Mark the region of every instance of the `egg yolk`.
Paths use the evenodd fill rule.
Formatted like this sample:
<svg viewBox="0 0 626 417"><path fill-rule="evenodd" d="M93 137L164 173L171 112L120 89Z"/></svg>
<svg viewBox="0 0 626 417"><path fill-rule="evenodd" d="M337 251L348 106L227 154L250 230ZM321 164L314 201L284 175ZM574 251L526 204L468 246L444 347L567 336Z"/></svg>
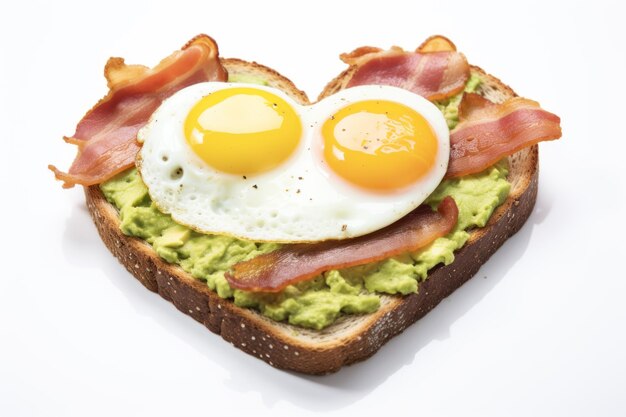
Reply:
<svg viewBox="0 0 626 417"><path fill-rule="evenodd" d="M422 115L405 105L385 100L367 100L350 104L337 112L322 125L322 133L324 145L323 152L324 158L331 170L352 184L375 191L387 192L402 188L416 181L428 173L435 166L438 144L434 131Z"/></svg>
<svg viewBox="0 0 626 417"><path fill-rule="evenodd" d="M299 116L290 104L280 97L264 90L244 87L218 90L198 101L189 112L184 124L184 131L187 142L195 153L206 163L220 171L232 174L252 174L264 172L272 169L284 162L295 150L301 138L302 126Z"/></svg>

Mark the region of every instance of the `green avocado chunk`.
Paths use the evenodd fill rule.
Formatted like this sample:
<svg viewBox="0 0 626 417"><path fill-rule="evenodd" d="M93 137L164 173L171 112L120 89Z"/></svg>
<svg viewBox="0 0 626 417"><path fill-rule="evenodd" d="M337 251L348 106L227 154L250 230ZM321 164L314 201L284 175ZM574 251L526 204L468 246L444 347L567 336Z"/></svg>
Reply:
<svg viewBox="0 0 626 417"><path fill-rule="evenodd" d="M247 74L229 74L228 82L244 83L267 86L270 84L266 80L261 77L253 75Z"/></svg>
<svg viewBox="0 0 626 417"><path fill-rule="evenodd" d="M454 259L454 252L464 245L472 228L485 226L495 208L505 200L511 187L506 178L508 171L508 163L504 160L481 173L457 179L443 181L425 202L435 208L445 196L453 196L459 208L459 218L456 228L446 236L438 239L422 250L374 263L341 270L330 270L311 280L289 286L279 293L254 293L231 288L223 274L236 263L277 249L281 245L272 243L258 243L225 236L202 234L174 222L170 216L159 211L151 200L146 187L135 169L131 169L102 184L101 188L108 201L119 209L122 233L143 239L151 245L159 256L168 262L177 264L194 277L205 282L219 297L232 299L237 306L256 309L269 318L308 328L321 329L331 324L342 314L361 314L376 311L380 305L380 294L395 294L404 295L418 292L420 282L426 279L428 271L439 264L449 265ZM458 106L462 94L435 104L441 109L451 129L458 122ZM474 91L480 80L472 76L466 85L466 91ZM259 80L236 79L240 81L259 83Z"/></svg>

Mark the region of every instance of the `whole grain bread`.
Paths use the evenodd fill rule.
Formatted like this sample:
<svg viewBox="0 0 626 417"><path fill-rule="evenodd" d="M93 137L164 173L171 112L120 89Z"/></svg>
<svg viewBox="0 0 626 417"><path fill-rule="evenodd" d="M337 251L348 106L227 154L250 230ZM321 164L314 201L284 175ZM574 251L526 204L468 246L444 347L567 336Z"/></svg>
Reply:
<svg viewBox="0 0 626 417"><path fill-rule="evenodd" d="M274 321L253 310L237 307L231 301L218 297L205 283L194 278L178 266L166 263L142 240L124 235L120 229L120 222L117 209L107 201L98 186L85 187L86 202L90 213L105 244L124 266L147 288L173 303L176 308L195 319L239 349L262 360L275 367L310 374L323 374L338 371L342 366L366 359L372 355L384 344L431 310L441 301L473 276L481 266L508 238L519 230L531 213L536 199L538 175L538 147L532 146L509 157L511 190L507 199L494 213L485 227L473 230L467 244L455 254L455 262L446 266L441 265L431 270L426 281L420 284L418 293L405 296L381 296L381 305L377 312L364 315L342 317L335 323L320 331L306 329ZM279 88L301 103L309 103L306 95L295 87L293 83L275 71L259 64L235 59L222 59L223 64L231 74L253 75L266 79L269 85ZM516 95L509 87L476 66L471 71L483 80L477 92L496 103ZM349 68L326 86L319 99L342 89L353 68Z"/></svg>

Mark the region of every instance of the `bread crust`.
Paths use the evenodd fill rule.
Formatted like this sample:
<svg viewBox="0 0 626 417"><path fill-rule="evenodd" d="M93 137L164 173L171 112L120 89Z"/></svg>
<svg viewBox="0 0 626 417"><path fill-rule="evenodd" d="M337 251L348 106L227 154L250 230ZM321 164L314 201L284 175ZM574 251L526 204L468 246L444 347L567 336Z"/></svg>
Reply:
<svg viewBox="0 0 626 417"><path fill-rule="evenodd" d="M259 76L266 80L271 87L277 88L283 91L288 95L299 103L305 105L310 103L309 99L304 91L298 89L293 82L273 69L260 64L256 62L250 62L235 58L223 58L221 61L222 65L228 70L229 76L241 74L254 74Z"/></svg>
<svg viewBox="0 0 626 417"><path fill-rule="evenodd" d="M431 270L426 281L419 284L419 293L406 296L381 296L381 306L378 311L366 315L342 317L334 324L320 331L309 330L274 321L253 310L237 307L230 301L219 297L203 282L193 278L178 266L164 262L149 245L140 239L122 234L117 209L108 202L98 186L85 187L86 203L90 214L105 245L118 259L145 287L171 302L181 311L203 324L239 349L264 361L272 366L308 374L324 374L338 371L342 366L366 359L393 337L423 316L475 274L478 270L505 241L522 227L532 211L536 200L538 183L538 147L532 146L509 157L511 190L508 198L494 213L485 227L473 230L466 245L456 253L454 262L446 266L441 265ZM222 62L230 72L248 71L268 77L271 85L284 90L301 103L309 103L306 95L295 87L293 83L273 70L258 64L235 59L226 59ZM471 70L482 78L479 93L497 103L515 95L510 88L477 67ZM325 87L320 99L341 89L352 68L347 69Z"/></svg>

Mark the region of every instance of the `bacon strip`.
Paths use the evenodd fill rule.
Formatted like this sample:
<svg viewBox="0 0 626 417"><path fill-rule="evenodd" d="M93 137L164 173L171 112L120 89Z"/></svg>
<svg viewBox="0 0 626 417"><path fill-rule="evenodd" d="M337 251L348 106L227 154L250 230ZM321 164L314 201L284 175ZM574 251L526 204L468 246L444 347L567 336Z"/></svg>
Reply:
<svg viewBox="0 0 626 417"><path fill-rule="evenodd" d="M421 95L429 100L440 100L454 95L462 91L470 75L469 65L463 54L457 52L453 43L446 38L439 36L430 38L420 46L416 52L405 51L398 47L393 47L387 51L371 47L361 47L350 53L341 55L341 59L346 63L357 67L345 87L370 84L379 85L388 85L403 88Z"/></svg>
<svg viewBox="0 0 626 417"><path fill-rule="evenodd" d="M476 94L465 93L459 108L460 122L452 132L450 137L451 149L450 158L446 178L458 177L479 172L494 164L501 159L518 151L542 141L553 140L561 137L560 117L541 109L538 103L534 101L517 97L500 104L495 104Z"/></svg>
<svg viewBox="0 0 626 417"><path fill-rule="evenodd" d="M217 43L207 35L199 35L186 44L180 51L176 51L152 69L138 65L126 65L122 58L110 58L106 65L105 74L109 89L108 95L98 102L80 121L73 136L64 138L67 142L78 146L78 153L68 173L63 172L49 164L57 179L64 181L63 188L70 188L76 184L91 185L103 182L126 169L134 165L136 155L141 146L135 141L138 130L146 124L152 114L163 101L177 91L190 85L205 81L226 81L227 73L219 61Z"/></svg>
<svg viewBox="0 0 626 417"><path fill-rule="evenodd" d="M449 39L443 36L439 35L435 35L426 39L416 50L416 52L424 53L433 52L437 52L448 51L452 52L457 51L456 45Z"/></svg>
<svg viewBox="0 0 626 417"><path fill-rule="evenodd" d="M370 234L351 239L310 244L289 245L270 253L236 264L225 276L230 285L235 288L251 291L277 292L292 284L310 279L325 271L349 267L379 261L397 255L419 249L451 231L457 222L458 209L454 200L447 196L440 204L436 212L423 205L391 225Z"/></svg>

